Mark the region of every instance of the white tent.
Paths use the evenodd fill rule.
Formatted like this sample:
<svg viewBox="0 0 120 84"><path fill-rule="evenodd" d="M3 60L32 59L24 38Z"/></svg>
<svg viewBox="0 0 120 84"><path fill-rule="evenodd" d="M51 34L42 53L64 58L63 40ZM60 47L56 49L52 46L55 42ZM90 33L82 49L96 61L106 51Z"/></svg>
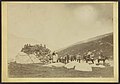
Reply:
<svg viewBox="0 0 120 84"><path fill-rule="evenodd" d="M80 63L77 63L79 62L73 61L71 62L66 64L64 67L69 68L67 69L73 68Z"/></svg>
<svg viewBox="0 0 120 84"><path fill-rule="evenodd" d="M25 53L22 52L18 53L18 54L15 59L16 63L24 64L35 63L40 63L40 60L38 58L37 59L35 55L31 54L32 55L28 55Z"/></svg>
<svg viewBox="0 0 120 84"><path fill-rule="evenodd" d="M75 70L84 71L92 71L92 67L87 63L81 62L82 63L75 62L77 61L73 61L71 62L66 64L64 67L69 68L67 69L74 68L75 66Z"/></svg>
<svg viewBox="0 0 120 84"><path fill-rule="evenodd" d="M75 70L84 71L92 71L92 67L87 63L80 63L75 66Z"/></svg>

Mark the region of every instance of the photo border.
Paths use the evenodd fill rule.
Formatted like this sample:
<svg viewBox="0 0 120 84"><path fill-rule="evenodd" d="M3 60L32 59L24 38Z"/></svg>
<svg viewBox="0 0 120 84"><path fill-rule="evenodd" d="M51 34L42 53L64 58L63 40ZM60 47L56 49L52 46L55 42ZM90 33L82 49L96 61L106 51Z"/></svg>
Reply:
<svg viewBox="0 0 120 84"><path fill-rule="evenodd" d="M76 2L78 1L74 2L32 2L34 1L26 2L22 2L24 1L18 2L12 2L6 1L4 2L3 0L2 5L2 82L17 82L15 83L22 82L103 82L101 83L110 82L118 82L118 73L119 75L118 68L118 2L114 2L112 1L108 2L107 0L107 2L97 1L98 4L99 3L112 3L114 4L114 8L112 9L114 9L113 14L114 15L113 18L114 16L113 23L114 25L113 26L114 46L114 57L115 55L114 60L114 78L28 78L30 79L26 78L8 78L7 61L7 52L6 54L7 50L7 16L6 18L7 14L7 4L12 3L96 3L96 2L82 2L80 1Z"/></svg>

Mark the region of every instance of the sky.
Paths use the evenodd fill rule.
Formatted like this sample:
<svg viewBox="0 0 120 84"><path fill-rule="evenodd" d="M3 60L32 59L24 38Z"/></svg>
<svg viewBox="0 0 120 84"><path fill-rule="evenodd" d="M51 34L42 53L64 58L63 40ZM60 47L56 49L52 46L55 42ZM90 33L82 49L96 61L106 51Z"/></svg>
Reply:
<svg viewBox="0 0 120 84"><path fill-rule="evenodd" d="M113 8L112 4L97 3L97 4L86 3L80 4L82 3L33 3L35 4L29 3L19 3L13 4L15 3L9 3L7 7L8 7L7 11L8 25L8 35L10 34L23 38L31 38L36 40L43 44L46 44L48 48L49 48L52 50L57 50L64 47L68 46L83 40L94 37L100 35L112 32L113 30L113 26L112 22L113 16Z"/></svg>

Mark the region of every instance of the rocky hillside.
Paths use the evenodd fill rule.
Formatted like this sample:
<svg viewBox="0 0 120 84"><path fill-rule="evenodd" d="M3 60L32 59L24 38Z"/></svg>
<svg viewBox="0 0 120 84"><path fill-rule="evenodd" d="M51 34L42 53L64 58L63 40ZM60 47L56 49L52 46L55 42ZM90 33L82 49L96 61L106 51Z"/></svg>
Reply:
<svg viewBox="0 0 120 84"><path fill-rule="evenodd" d="M92 38L89 39L84 41L78 42L77 43L72 45L68 47L63 49L63 50L58 51L58 53L60 56L64 56L66 54L70 54L74 55L80 53L81 53L82 57L84 54L85 53L89 51L87 50L93 51L95 53L95 57L98 57L98 52L99 54L100 50L102 50L104 55L112 59L113 59L113 33L107 33L109 34L102 35Z"/></svg>

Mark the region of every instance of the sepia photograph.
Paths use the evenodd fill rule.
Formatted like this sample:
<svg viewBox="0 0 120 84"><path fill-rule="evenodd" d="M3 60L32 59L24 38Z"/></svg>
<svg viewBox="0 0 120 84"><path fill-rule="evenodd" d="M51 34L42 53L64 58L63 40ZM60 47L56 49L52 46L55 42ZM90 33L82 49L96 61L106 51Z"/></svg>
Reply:
<svg viewBox="0 0 120 84"><path fill-rule="evenodd" d="M118 80L118 22L118 2L114 2L109 2L2 2L2 81L5 82L62 82L117 82Z"/></svg>

